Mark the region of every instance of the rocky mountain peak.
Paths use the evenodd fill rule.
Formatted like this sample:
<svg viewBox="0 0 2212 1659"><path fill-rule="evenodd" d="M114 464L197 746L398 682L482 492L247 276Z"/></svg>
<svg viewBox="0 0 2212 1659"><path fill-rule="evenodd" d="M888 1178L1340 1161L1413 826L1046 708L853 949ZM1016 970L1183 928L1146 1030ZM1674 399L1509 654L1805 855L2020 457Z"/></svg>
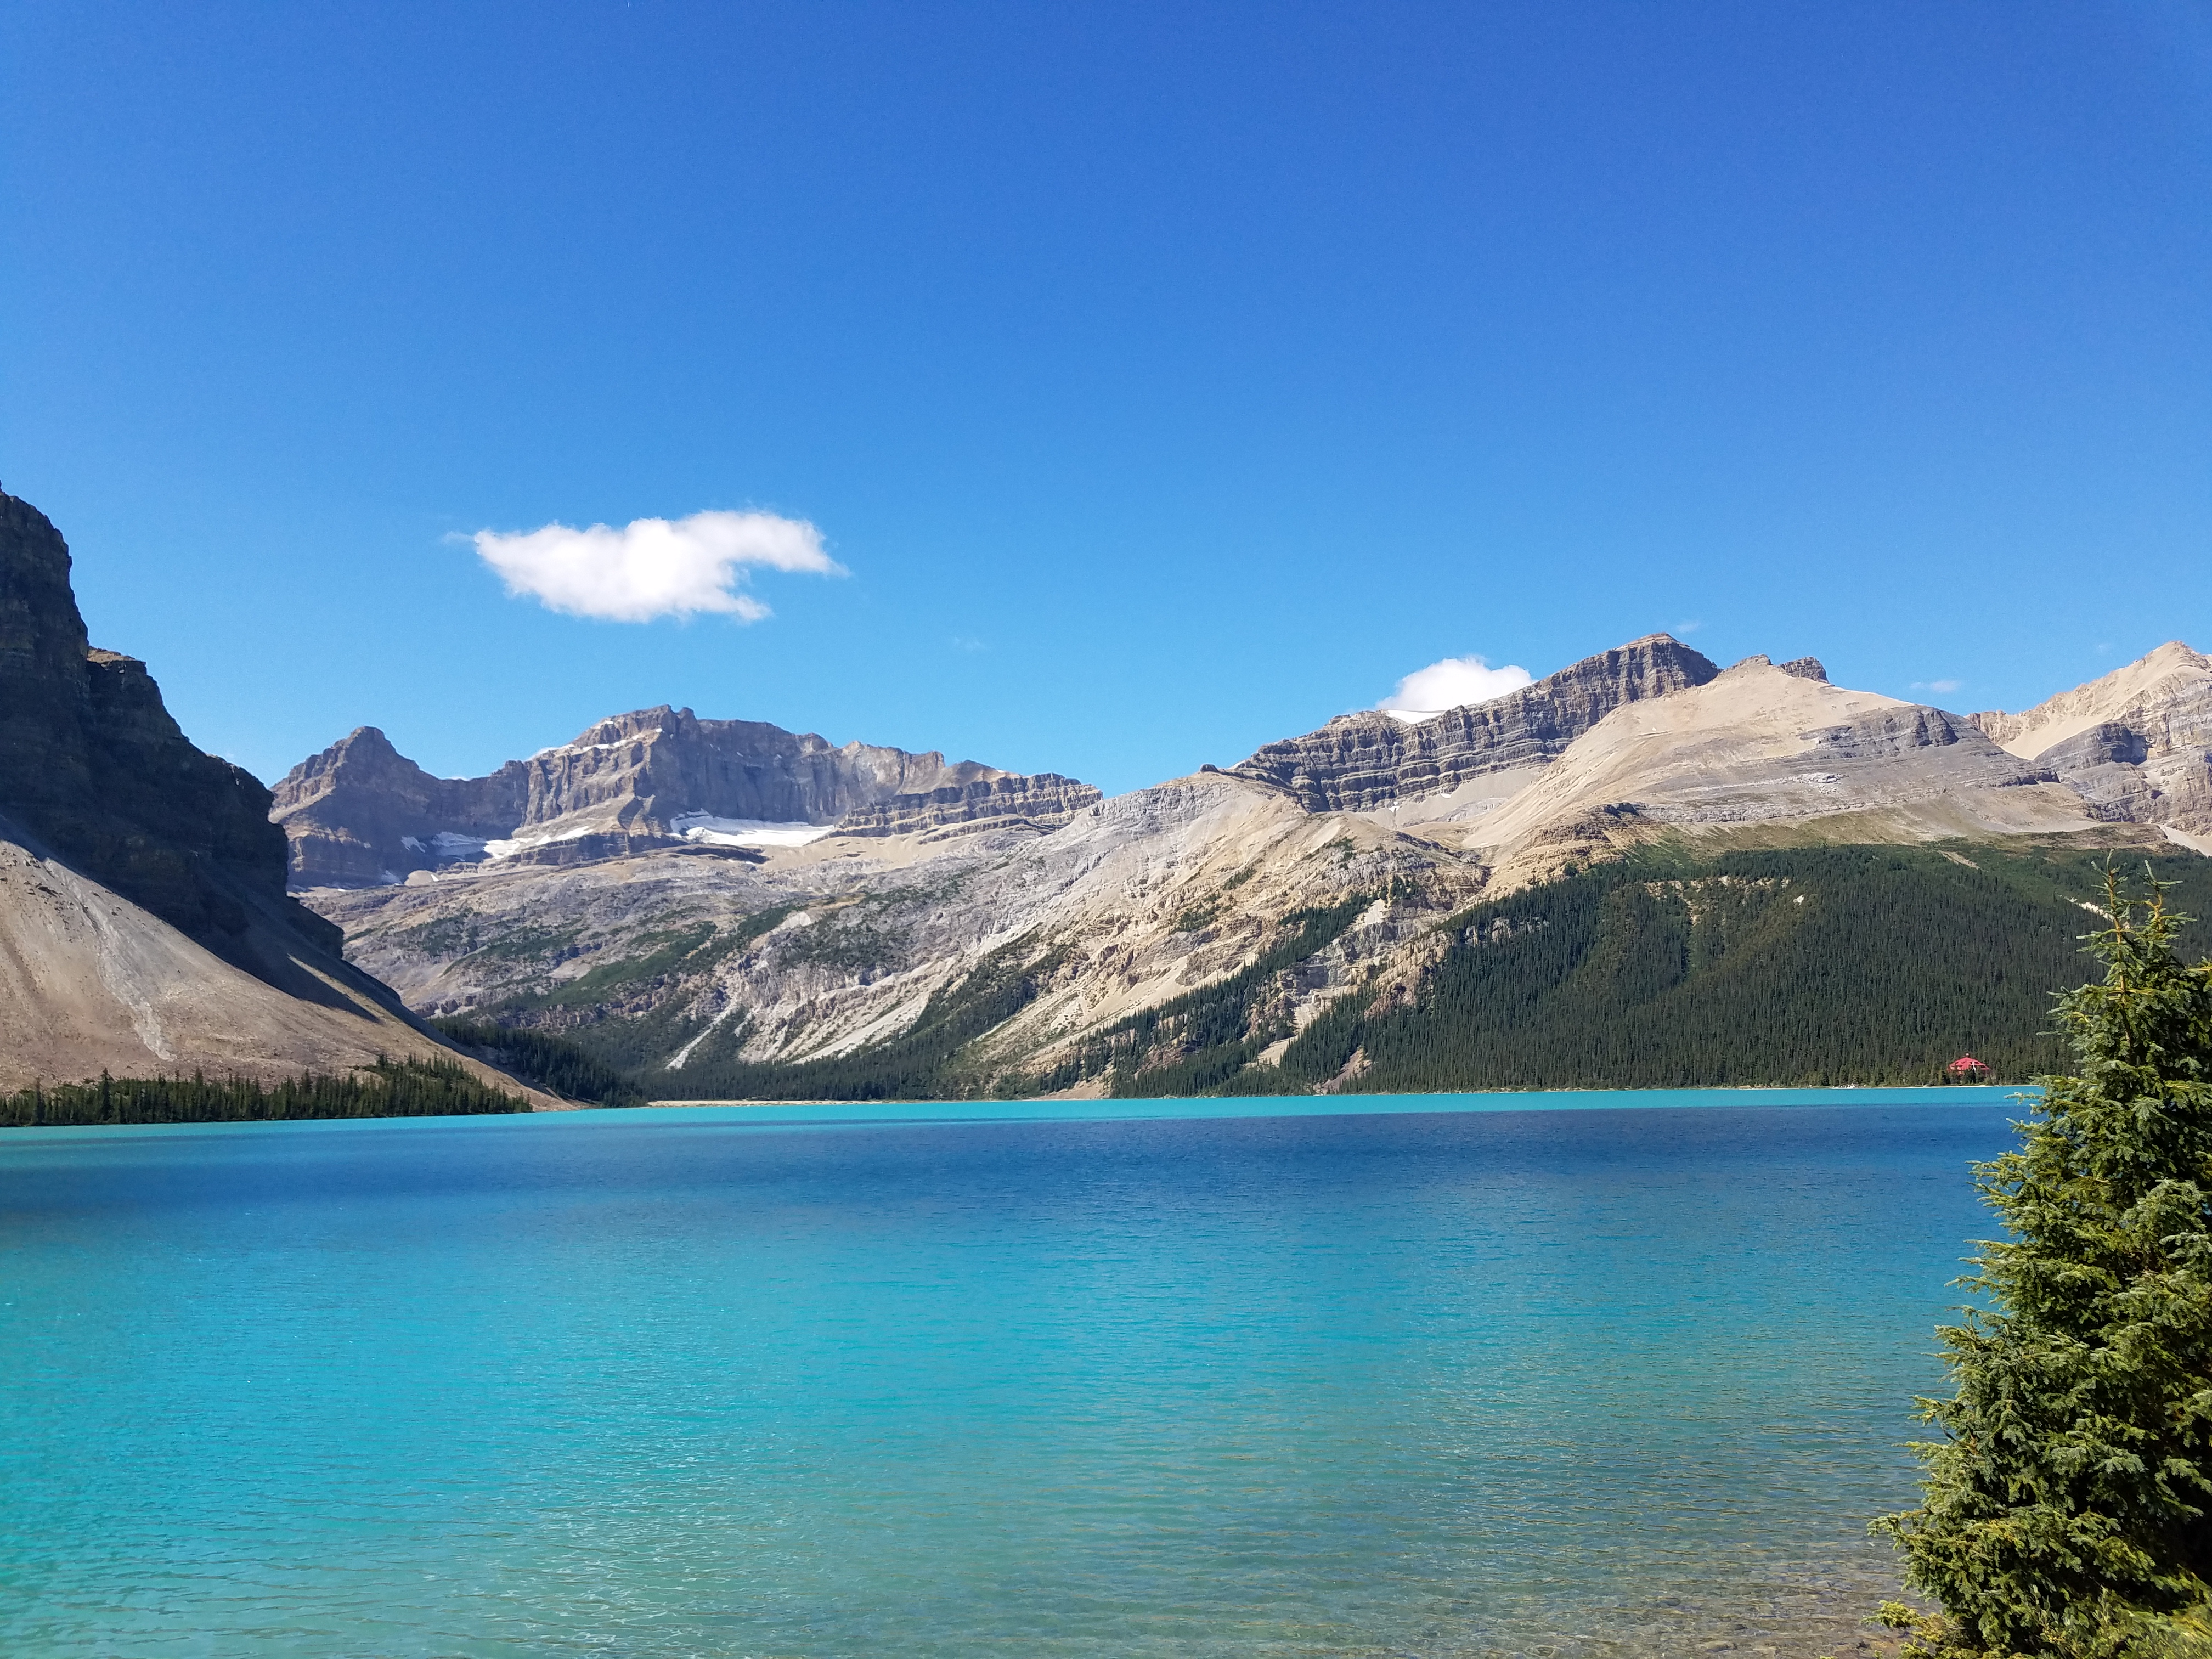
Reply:
<svg viewBox="0 0 2212 1659"><path fill-rule="evenodd" d="M1731 673L1747 668L1770 668L1791 677L1826 684L1829 679L1824 665L1817 658L1807 656L1776 665L1767 654L1759 653L1742 659L1725 672Z"/></svg>
<svg viewBox="0 0 2212 1659"><path fill-rule="evenodd" d="M1707 683L1721 672L1710 659L1660 632L1583 659L1534 684L1488 702L1460 707L1410 726L1374 711L1339 716L1316 732L1265 746L1230 771L1290 793L1310 811L1363 811L1448 792L1483 775L1548 764L1615 708Z"/></svg>
<svg viewBox="0 0 2212 1659"><path fill-rule="evenodd" d="M561 749L587 749L640 740L698 726L697 718L689 708L679 709L665 704L611 716L596 721Z"/></svg>

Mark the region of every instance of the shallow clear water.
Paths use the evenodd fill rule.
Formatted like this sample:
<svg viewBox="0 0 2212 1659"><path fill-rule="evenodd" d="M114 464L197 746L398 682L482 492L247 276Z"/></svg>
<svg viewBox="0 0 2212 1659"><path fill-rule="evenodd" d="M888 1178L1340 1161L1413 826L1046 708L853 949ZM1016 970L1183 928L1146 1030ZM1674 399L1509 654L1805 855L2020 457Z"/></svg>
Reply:
<svg viewBox="0 0 2212 1659"><path fill-rule="evenodd" d="M1929 1350L1966 1240L1986 1231L1965 1166L2003 1147L2011 1105L1977 1104L1449 1113L1187 1120L782 1125L715 1109L507 1119L14 1133L0 1152L0 1651L44 1656L1539 1655L1849 1651L1856 1620L1894 1579L1864 1520L1910 1498L1909 1396L1937 1381Z"/></svg>

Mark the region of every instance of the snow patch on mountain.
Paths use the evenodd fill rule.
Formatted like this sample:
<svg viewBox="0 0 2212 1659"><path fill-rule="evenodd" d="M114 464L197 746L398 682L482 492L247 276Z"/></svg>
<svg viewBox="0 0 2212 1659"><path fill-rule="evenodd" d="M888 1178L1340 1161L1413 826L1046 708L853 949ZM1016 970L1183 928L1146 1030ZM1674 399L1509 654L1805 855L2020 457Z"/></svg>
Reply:
<svg viewBox="0 0 2212 1659"><path fill-rule="evenodd" d="M800 847L834 833L835 825L817 825L804 822L778 822L716 817L702 811L676 815L669 822L672 831L696 844L737 847Z"/></svg>

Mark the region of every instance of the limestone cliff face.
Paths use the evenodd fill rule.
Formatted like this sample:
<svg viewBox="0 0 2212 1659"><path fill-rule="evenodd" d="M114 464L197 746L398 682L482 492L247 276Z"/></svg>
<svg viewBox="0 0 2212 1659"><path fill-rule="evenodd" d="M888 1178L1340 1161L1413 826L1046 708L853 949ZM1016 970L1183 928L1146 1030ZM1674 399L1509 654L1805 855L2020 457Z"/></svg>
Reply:
<svg viewBox="0 0 2212 1659"><path fill-rule="evenodd" d="M839 834L864 836L963 833L975 829L1023 826L1041 830L1058 830L1103 798L1097 787L1056 774L1000 775L948 785L924 792L901 792L872 805L855 809L838 820Z"/></svg>
<svg viewBox="0 0 2212 1659"><path fill-rule="evenodd" d="M700 720L691 710L663 706L606 718L564 744L476 779L437 780L400 755L375 728L363 728L293 769L276 787L273 814L291 843L291 884L299 889L392 884L414 872L486 860L566 865L681 844L687 821L728 820L835 828L842 833L883 836L983 823L1050 830L1099 798L1095 788L1049 774L1030 778L968 762L855 742L842 745L759 721Z"/></svg>
<svg viewBox="0 0 2212 1659"><path fill-rule="evenodd" d="M836 747L815 734L795 734L767 722L700 720L690 710L662 707L603 720L568 744L520 763L529 780L524 826L538 826L580 815L610 813L621 824L665 824L686 812L766 822L832 824L848 812L892 796L1010 775L970 761L949 765L939 752L915 753L856 742Z"/></svg>
<svg viewBox="0 0 2212 1659"><path fill-rule="evenodd" d="M0 494L0 1091L110 1073L127 1076L198 1069L266 1079L370 1064L378 1055L459 1058L408 1018L390 990L343 961L340 931L285 895L285 837L269 820L270 794L250 774L196 749L179 728L143 663L90 647L70 586L70 555L53 525L27 502Z"/></svg>
<svg viewBox="0 0 2212 1659"><path fill-rule="evenodd" d="M2100 818L2158 825L2195 845L2212 836L2212 661L2177 640L2123 668L2017 714L1990 711L1971 716L1973 724L2011 754L2037 762L2078 793Z"/></svg>
<svg viewBox="0 0 2212 1659"><path fill-rule="evenodd" d="M368 885L398 879L408 871L435 865L432 839L441 831L476 842L508 832L522 811L521 779L507 769L488 780L446 780L434 777L398 752L380 729L364 726L290 771L271 793L275 826L289 842L289 864L295 885Z"/></svg>
<svg viewBox="0 0 2212 1659"><path fill-rule="evenodd" d="M1446 792L1482 775L1548 763L1617 707L1708 683L1720 672L1708 658L1659 633L1583 659L1526 688L1486 702L1464 706L1413 725L1374 711L1340 716L1316 732L1267 745L1230 771L1285 790L1310 811L1364 811ZM1792 672L1820 678L1819 664L1806 659L1790 665Z"/></svg>
<svg viewBox="0 0 2212 1659"><path fill-rule="evenodd" d="M227 957L240 954L252 912L266 912L318 948L336 952L340 937L327 923L284 898L284 838L269 822L270 793L248 772L194 748L169 714L143 662L91 647L70 586L70 557L62 537L45 515L22 500L0 494L0 811L78 871Z"/></svg>

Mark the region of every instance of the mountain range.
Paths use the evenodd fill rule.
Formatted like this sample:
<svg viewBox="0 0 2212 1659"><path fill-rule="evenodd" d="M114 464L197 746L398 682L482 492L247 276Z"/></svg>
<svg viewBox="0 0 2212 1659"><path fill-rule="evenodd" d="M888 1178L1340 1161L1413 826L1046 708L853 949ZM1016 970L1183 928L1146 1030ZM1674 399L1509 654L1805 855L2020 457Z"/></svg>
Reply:
<svg viewBox="0 0 2212 1659"><path fill-rule="evenodd" d="M1047 1087L1139 1092L1178 1077L1206 1050L1204 1087L1289 1086L1280 1066L1314 1024L1341 1003L1418 1005L1467 938L1468 915L1626 861L1665 860L1689 918L1699 884L1732 880L1720 861L1820 848L1949 848L1942 870L2014 867L1970 851L1992 848L2073 868L2071 887L2028 875L2051 974L2064 976L2091 854L2116 850L2193 864L2212 841L2205 792L2212 732L2212 664L2179 644L2024 715L1964 714L1832 684L1816 659L1718 665L1667 635L1606 650L1508 696L1412 722L1384 713L1350 714L1239 762L1107 800L1060 777L1012 781L1049 794L1052 810L884 825L880 806L841 819L839 798L787 795L728 838L744 862L694 857L684 827L741 798L665 787L617 750L591 811L659 836L611 858L580 835L576 851L539 864L516 835L495 842L463 856L408 878L304 896L347 932L349 953L426 1014L481 1016L568 1035L663 1094L938 1092ZM729 773L782 775L786 755L841 755L819 739L729 722ZM2014 1039L1977 1028L1971 1008L1923 1042L1930 1059ZM1310 1086L1350 1086L1367 1059L1349 1052ZM1224 996L1230 1040L1184 1029ZM665 710L610 720L595 732L665 727ZM280 784L339 769L329 750ZM2007 1018L2033 1035L2041 1008L2026 1004ZM350 834L331 808L308 835Z"/></svg>
<svg viewBox="0 0 2212 1659"><path fill-rule="evenodd" d="M725 850L799 844L819 836L963 833L982 825L1054 829L1101 798L1097 789L1055 775L1020 775L983 765L854 742L840 746L761 722L700 720L690 710L661 707L603 719L572 740L474 779L436 779L398 753L380 730L365 726L293 769L274 788L274 816L287 835L294 887L387 885L410 873L481 863L566 865L665 849Z"/></svg>
<svg viewBox="0 0 2212 1659"><path fill-rule="evenodd" d="M1003 1092L1158 1093L1668 1080L1897 1080L1975 1044L2034 1064L2042 991L2067 975L2097 859L2118 851L2197 884L2212 843L2212 662L2178 642L2026 712L1963 714L1833 684L1814 659L1720 665L1662 633L1599 653L1507 696L1423 717L1352 713L1248 757L1109 799L1085 783L660 707L620 714L481 778L436 779L367 726L297 765L271 791L183 739L142 665L89 647L68 586L68 552L35 508L0 497L0 976L11 1003L0 1081L205 1063L264 1072L438 1048L440 1017L566 1039L662 1097Z"/></svg>

